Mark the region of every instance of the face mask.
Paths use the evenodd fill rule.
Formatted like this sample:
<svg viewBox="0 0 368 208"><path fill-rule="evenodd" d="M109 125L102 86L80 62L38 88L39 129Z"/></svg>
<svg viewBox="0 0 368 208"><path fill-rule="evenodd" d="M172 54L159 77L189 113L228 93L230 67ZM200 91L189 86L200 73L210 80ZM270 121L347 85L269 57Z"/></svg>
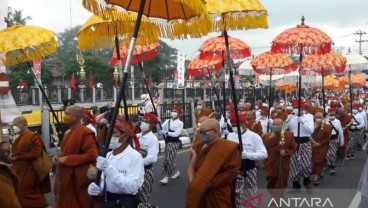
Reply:
<svg viewBox="0 0 368 208"><path fill-rule="evenodd" d="M362 111L364 109L361 107L359 107L359 111Z"/></svg>
<svg viewBox="0 0 368 208"><path fill-rule="evenodd" d="M171 116L172 118L176 118L178 115L178 113L176 112L171 112Z"/></svg>
<svg viewBox="0 0 368 208"><path fill-rule="evenodd" d="M71 116L65 115L64 118L64 124L68 125L66 126L71 126L77 123L78 121L77 122L77 117L75 116Z"/></svg>
<svg viewBox="0 0 368 208"><path fill-rule="evenodd" d="M293 112L294 115L298 115L298 111L299 113L298 109L294 109Z"/></svg>
<svg viewBox="0 0 368 208"><path fill-rule="evenodd" d="M200 132L199 137L200 142L205 143L205 144L209 143L209 142L211 138L211 136L207 134L201 134Z"/></svg>
<svg viewBox="0 0 368 208"><path fill-rule="evenodd" d="M148 131L150 126L148 123L144 122L142 122L140 126L141 131L144 132Z"/></svg>
<svg viewBox="0 0 368 208"><path fill-rule="evenodd" d="M335 118L335 116L329 116L330 121L331 120L334 120Z"/></svg>
<svg viewBox="0 0 368 208"><path fill-rule="evenodd" d="M353 114L357 114L358 112L358 110L357 109L353 109L352 112Z"/></svg>
<svg viewBox="0 0 368 208"><path fill-rule="evenodd" d="M271 131L276 133L281 132L281 128L283 127L279 126L276 126L272 125L271 127Z"/></svg>
<svg viewBox="0 0 368 208"><path fill-rule="evenodd" d="M195 108L198 110L202 110L202 106L200 105L199 105Z"/></svg>
<svg viewBox="0 0 368 208"><path fill-rule="evenodd" d="M13 130L15 134L19 134L21 131L21 129L19 127L15 126L13 126Z"/></svg>
<svg viewBox="0 0 368 208"><path fill-rule="evenodd" d="M119 148L122 144L123 143L119 143L119 138L121 137L112 137L109 145L109 149L114 149L112 150Z"/></svg>
<svg viewBox="0 0 368 208"><path fill-rule="evenodd" d="M309 113L305 110L302 110L303 115L305 115Z"/></svg>

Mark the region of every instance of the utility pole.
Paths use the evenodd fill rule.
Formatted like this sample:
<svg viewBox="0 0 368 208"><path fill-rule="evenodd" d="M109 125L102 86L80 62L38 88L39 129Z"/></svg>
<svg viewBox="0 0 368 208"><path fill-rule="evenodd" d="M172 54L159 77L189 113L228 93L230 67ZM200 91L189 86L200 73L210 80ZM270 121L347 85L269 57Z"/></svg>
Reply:
<svg viewBox="0 0 368 208"><path fill-rule="evenodd" d="M367 34L366 33L366 32L363 31L359 29L360 30L352 34L357 35L359 35L359 40L355 40L359 45L359 54L362 55L362 43L364 42L368 42L368 40L362 40L362 36Z"/></svg>

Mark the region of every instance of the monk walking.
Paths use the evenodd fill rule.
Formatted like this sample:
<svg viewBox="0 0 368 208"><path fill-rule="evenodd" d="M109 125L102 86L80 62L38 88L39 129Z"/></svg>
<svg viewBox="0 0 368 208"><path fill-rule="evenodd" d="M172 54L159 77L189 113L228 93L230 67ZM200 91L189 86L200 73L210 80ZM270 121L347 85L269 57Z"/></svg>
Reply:
<svg viewBox="0 0 368 208"><path fill-rule="evenodd" d="M65 111L64 122L70 129L65 134L61 146L61 153L60 157L54 157L54 162L58 165L59 173L55 181L55 193L56 203L58 208L84 208L88 206L89 198L87 191L88 186L92 181L87 178L86 174L90 164L94 164L98 155L98 148L95 136L91 129L81 125L81 119L83 115L83 111L82 107L75 105L71 105Z"/></svg>
<svg viewBox="0 0 368 208"><path fill-rule="evenodd" d="M203 121L199 130L199 139L201 143L197 145L192 151L192 156L190 165L193 165L193 175L189 175L190 181L187 189L186 202L186 208L229 208L234 207L234 203L232 196L234 190L233 183L239 171L241 155L237 144L233 142L221 139L220 134L220 127L219 122L215 119L208 119Z"/></svg>
<svg viewBox="0 0 368 208"><path fill-rule="evenodd" d="M41 188L41 184L45 184L49 186L50 191L50 183L48 174L41 182L36 171L33 165L33 160L34 160L41 156L43 145L42 139L38 134L31 131L28 128L27 120L23 117L19 116L19 117L14 118L13 123L14 133L16 134L16 138L13 145L11 160L13 164L12 169L15 174L19 180L19 187L18 198L20 203L22 207L48 207L49 205Z"/></svg>
<svg viewBox="0 0 368 208"><path fill-rule="evenodd" d="M266 166L265 164L267 175L266 177L267 181L267 188L272 196L278 202L280 197L281 199L284 195L284 192L287 187L289 173L290 167L290 158L292 154L296 151L297 146L293 136L293 132L287 131L282 131L283 122L281 118L275 118L271 126L271 133L263 134L262 138L267 150L268 156L266 160Z"/></svg>

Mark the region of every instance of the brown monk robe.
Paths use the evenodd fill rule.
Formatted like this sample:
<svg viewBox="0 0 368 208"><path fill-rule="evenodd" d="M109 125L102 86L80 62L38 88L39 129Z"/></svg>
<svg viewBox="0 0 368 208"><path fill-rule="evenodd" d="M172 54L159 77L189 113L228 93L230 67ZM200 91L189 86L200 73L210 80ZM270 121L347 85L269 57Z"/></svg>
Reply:
<svg viewBox="0 0 368 208"><path fill-rule="evenodd" d="M200 106L201 109L199 109L194 112L195 118L195 123L197 124L200 118L204 116L206 116L210 118L212 118L216 115L213 114L215 114L213 110L209 108L207 108L205 102L202 100L201 100L197 102L197 109Z"/></svg>
<svg viewBox="0 0 368 208"><path fill-rule="evenodd" d="M241 162L241 155L239 149L238 144L230 141L221 139L220 136L220 127L218 121L215 119L208 119L203 121L199 131L200 131L199 136L201 143L192 151L193 155L190 165L193 165L194 172L189 175L190 182L187 189L186 202L186 208L229 208L234 207L234 201L232 197L234 192L234 188L233 183L236 176L238 174Z"/></svg>
<svg viewBox="0 0 368 208"><path fill-rule="evenodd" d="M262 126L260 122L255 120L256 117L255 112L251 111L247 111L245 115L246 119L246 125L248 129L254 132L260 136L262 136L263 131Z"/></svg>
<svg viewBox="0 0 368 208"><path fill-rule="evenodd" d="M320 111L314 115L315 125L314 123L315 129L311 136L312 138L312 172L315 176L314 183L314 185L318 185L322 170L326 159L329 146L329 143L332 131L332 126L328 124L324 124L323 121L323 115Z"/></svg>
<svg viewBox="0 0 368 208"><path fill-rule="evenodd" d="M8 168L7 164L0 162L0 182L1 186L0 191L0 207L3 208L21 208L21 206L17 197L18 184L18 180L17 178L12 171Z"/></svg>
<svg viewBox="0 0 368 208"><path fill-rule="evenodd" d="M271 133L264 134L262 137L265 146L267 150L268 156L265 163L267 184L267 188L272 196L276 199L283 197L284 191L287 187L290 165L290 158L292 154L296 151L297 146L294 140L293 133L294 132L286 131L284 133L283 143L282 141L281 134L281 130L283 121L279 118L273 119L273 124L271 127ZM281 169L279 168L281 164Z"/></svg>
<svg viewBox="0 0 368 208"><path fill-rule="evenodd" d="M342 128L343 128L344 140L344 145L338 147L337 154L338 164L342 165L341 164L344 160L346 156L347 149L349 141L350 132L349 130L352 118L352 117L349 113L348 114L344 108L339 108L336 115L338 116L336 117L340 120Z"/></svg>
<svg viewBox="0 0 368 208"><path fill-rule="evenodd" d="M279 118L283 121L285 121L287 119L288 115L283 109L282 105L276 105L275 109L276 110L271 113L271 117L272 119Z"/></svg>
<svg viewBox="0 0 368 208"><path fill-rule="evenodd" d="M19 116L21 117L17 117L13 120L14 132L19 135L15 140L13 144L12 151L11 161L13 162L12 169L14 173L19 179L19 187L18 198L20 203L22 207L48 207L49 205L42 190L40 189L47 189L46 186L48 185L50 191L50 185L49 176L45 177L44 181L40 181L32 162L36 159L41 156L43 145L42 141L39 135L33 132L28 129L27 120L23 117ZM41 185L45 185L45 187L41 187Z"/></svg>
<svg viewBox="0 0 368 208"><path fill-rule="evenodd" d="M86 174L90 164L94 164L98 155L97 145L94 134L90 129L80 124L80 120L83 114L83 110L80 106L72 105L65 110L64 122L70 129L65 134L61 146L61 153L60 157L55 157L54 162L58 164L58 174L55 180L55 190L56 206L59 208L86 208L89 201L89 197L87 191L88 186L92 181L87 178Z"/></svg>

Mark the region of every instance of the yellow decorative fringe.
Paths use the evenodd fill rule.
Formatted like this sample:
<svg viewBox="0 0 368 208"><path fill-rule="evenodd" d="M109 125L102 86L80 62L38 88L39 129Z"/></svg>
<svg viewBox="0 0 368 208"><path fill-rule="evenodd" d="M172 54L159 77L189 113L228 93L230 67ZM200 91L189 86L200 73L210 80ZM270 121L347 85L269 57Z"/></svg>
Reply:
<svg viewBox="0 0 368 208"><path fill-rule="evenodd" d="M267 14L251 15L232 15L229 13L224 16L226 20L222 21L224 20L217 21L213 20L213 31L235 30L241 30L246 29L244 30L251 29L255 29L260 28L267 29L268 25ZM214 20L217 17L213 17Z"/></svg>

